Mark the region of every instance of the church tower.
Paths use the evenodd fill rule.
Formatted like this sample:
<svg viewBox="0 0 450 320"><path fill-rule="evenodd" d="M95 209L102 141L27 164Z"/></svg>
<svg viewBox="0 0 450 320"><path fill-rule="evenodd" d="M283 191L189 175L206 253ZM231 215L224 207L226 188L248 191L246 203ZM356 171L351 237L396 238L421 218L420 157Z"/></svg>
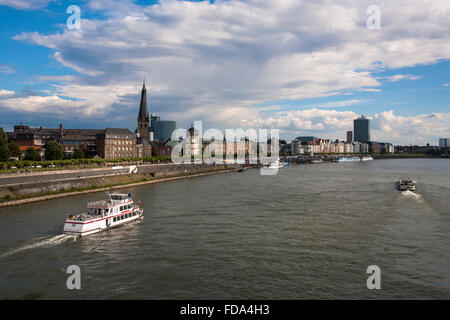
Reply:
<svg viewBox="0 0 450 320"><path fill-rule="evenodd" d="M137 129L137 133L139 133L139 137L141 141L148 141L149 139L149 114L147 106L147 101L145 83L145 79L143 85L141 96L140 107L137 121L138 125Z"/></svg>

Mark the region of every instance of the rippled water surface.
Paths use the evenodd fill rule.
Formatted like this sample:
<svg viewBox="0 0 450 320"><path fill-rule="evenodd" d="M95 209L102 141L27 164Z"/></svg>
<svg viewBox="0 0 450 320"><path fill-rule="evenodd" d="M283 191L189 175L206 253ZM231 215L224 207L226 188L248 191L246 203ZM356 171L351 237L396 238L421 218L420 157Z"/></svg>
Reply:
<svg viewBox="0 0 450 320"><path fill-rule="evenodd" d="M61 235L65 214L84 211L87 201L103 199L104 193L96 193L0 209L0 298L55 299L145 299L358 299L402 298L407 299L450 299L450 159L414 159L410 160L382 160L358 163L330 163L284 167L277 176L261 176L259 170L254 169L239 173L221 174L123 189L141 202L145 217L142 221L83 238ZM82 290L67 290L65 269L70 265L80 265L82 276ZM375 291L366 289L366 267L377 264L381 269L381 290ZM413 177L418 183L418 192L400 192L394 189L394 181L403 176Z"/></svg>

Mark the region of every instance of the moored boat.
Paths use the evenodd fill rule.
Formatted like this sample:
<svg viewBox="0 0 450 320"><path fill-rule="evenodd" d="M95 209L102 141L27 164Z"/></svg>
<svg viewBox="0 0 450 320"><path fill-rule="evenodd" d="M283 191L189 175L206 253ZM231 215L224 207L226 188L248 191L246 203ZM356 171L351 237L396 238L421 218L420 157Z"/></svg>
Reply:
<svg viewBox="0 0 450 320"><path fill-rule="evenodd" d="M361 156L361 161L370 161L374 160L373 157L369 156L363 156L362 158Z"/></svg>
<svg viewBox="0 0 450 320"><path fill-rule="evenodd" d="M274 160L276 161L270 162L270 166L269 164L268 168L273 169L278 169L283 167L285 165L278 160Z"/></svg>
<svg viewBox="0 0 450 320"><path fill-rule="evenodd" d="M130 194L118 193L111 193L107 192L108 199L106 200L99 201L88 203L87 208L88 212L75 215L70 215L66 220L63 230L64 234L70 234L83 236L95 233L122 225L143 218L143 209L134 204Z"/></svg>

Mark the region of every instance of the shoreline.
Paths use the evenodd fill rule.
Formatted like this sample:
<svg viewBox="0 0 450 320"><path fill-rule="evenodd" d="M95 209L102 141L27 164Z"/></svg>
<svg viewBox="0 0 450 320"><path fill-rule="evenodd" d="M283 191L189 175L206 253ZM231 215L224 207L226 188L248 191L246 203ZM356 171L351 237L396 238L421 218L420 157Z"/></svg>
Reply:
<svg viewBox="0 0 450 320"><path fill-rule="evenodd" d="M207 172L184 175L173 177L163 178L159 178L152 180L147 181L135 182L106 187L102 187L91 189L85 190L71 191L52 194L40 196L31 196L28 198L26 198L4 202L0 202L0 208L14 206L43 201L60 198L72 196L105 191L118 189L126 187L134 187L149 184L165 182L190 178L205 176L216 174L228 173L238 171L234 167L233 169L229 169Z"/></svg>

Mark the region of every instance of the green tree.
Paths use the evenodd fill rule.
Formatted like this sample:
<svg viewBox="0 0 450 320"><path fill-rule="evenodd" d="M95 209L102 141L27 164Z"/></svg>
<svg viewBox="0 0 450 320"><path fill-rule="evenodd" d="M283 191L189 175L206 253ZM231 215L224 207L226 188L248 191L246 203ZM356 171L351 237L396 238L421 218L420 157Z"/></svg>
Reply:
<svg viewBox="0 0 450 320"><path fill-rule="evenodd" d="M80 147L76 149L73 154L73 158L77 159L81 159L85 158L85 153L82 147Z"/></svg>
<svg viewBox="0 0 450 320"><path fill-rule="evenodd" d="M8 144L8 137L7 135L4 131L2 127L0 127L0 145L3 145Z"/></svg>
<svg viewBox="0 0 450 320"><path fill-rule="evenodd" d="M22 153L19 147L16 143L9 143L8 148L9 146L10 156L12 157L16 157L20 158L22 155Z"/></svg>
<svg viewBox="0 0 450 320"><path fill-rule="evenodd" d="M150 141L151 147L151 153L152 157L158 157L158 148L156 144L155 142L154 144L153 140L151 143Z"/></svg>
<svg viewBox="0 0 450 320"><path fill-rule="evenodd" d="M6 134L3 129L4 128L0 128L0 161L8 161L10 156L10 153L8 143L8 138Z"/></svg>
<svg viewBox="0 0 450 320"><path fill-rule="evenodd" d="M10 155L9 150L7 145L0 145L0 160L1 162L8 161Z"/></svg>
<svg viewBox="0 0 450 320"><path fill-rule="evenodd" d="M63 153L61 145L56 141L53 140L49 142L45 151L45 156L46 160L62 160L63 158Z"/></svg>
<svg viewBox="0 0 450 320"><path fill-rule="evenodd" d="M41 158L40 155L38 151L32 147L30 147L26 149L24 157L24 160L34 161L38 161L42 159Z"/></svg>

